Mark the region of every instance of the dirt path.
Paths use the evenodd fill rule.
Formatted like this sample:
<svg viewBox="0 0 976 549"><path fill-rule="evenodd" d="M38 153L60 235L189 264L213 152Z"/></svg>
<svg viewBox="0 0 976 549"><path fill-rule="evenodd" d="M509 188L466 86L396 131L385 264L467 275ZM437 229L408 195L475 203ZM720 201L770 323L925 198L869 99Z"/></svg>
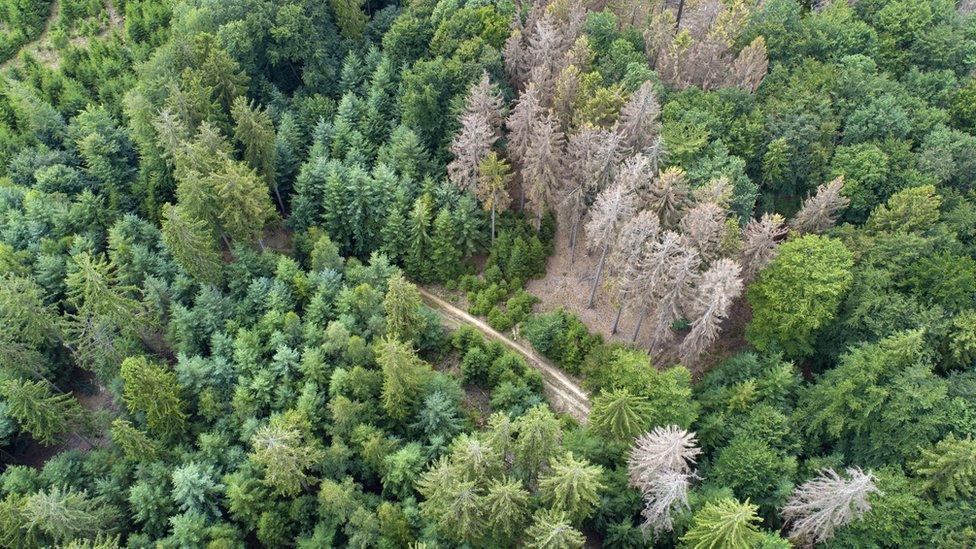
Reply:
<svg viewBox="0 0 976 549"><path fill-rule="evenodd" d="M445 324L455 327L464 324L473 326L487 336L504 344L522 355L530 365L542 373L546 393L553 407L559 411L570 414L581 423L586 423L590 408L588 397L579 385L550 361L539 355L528 346L517 342L492 328L485 322L455 306L424 288L418 287L420 292L427 305L439 312Z"/></svg>

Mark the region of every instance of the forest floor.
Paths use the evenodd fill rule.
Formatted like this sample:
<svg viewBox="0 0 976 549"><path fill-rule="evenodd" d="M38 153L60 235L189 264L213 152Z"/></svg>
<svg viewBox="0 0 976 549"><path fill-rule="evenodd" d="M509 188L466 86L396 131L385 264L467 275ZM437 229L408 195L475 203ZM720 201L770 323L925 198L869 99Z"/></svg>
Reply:
<svg viewBox="0 0 976 549"><path fill-rule="evenodd" d="M561 307L579 317L591 332L601 334L605 341L632 343L637 346L647 348L651 322L645 320L639 333L635 335L639 315L631 311L623 310L615 334L611 333L614 319L617 313L617 304L606 287L609 281L607 268L605 266L593 307L588 307L588 298L599 258L598 253L587 253L581 230L574 258L571 262L568 231L559 230L556 234L553 254L548 258L545 277L528 281L524 289L540 299L539 311L548 312ZM699 362L688 366L696 377L726 358L742 350L747 344L744 337L745 328L752 315L744 297L734 303L729 316L723 324L722 334L719 339ZM669 366L677 363L677 347L681 334L672 343L659 349L648 349L658 366Z"/></svg>
<svg viewBox="0 0 976 549"><path fill-rule="evenodd" d="M463 324L471 325L485 335L502 343L524 357L529 365L537 369L542 373L547 396L555 409L569 414L581 423L585 423L589 413L590 406L588 396L575 380L550 361L539 355L529 346L521 343L493 329L485 322L473 316L425 288L419 287L420 294L428 305L440 314L443 322L453 328Z"/></svg>
<svg viewBox="0 0 976 549"><path fill-rule="evenodd" d="M65 451L76 450L86 451L90 450L95 446L101 446L107 441L108 435L103 429L93 435L89 433L83 434L78 432L84 430L92 430L83 426L70 433L65 442L47 447L33 440L18 452L18 463L39 469L43 467L48 460ZM103 410L115 410L116 406L113 400L111 392L105 387L98 383L97 379L90 372L85 372L85 379L78 385L86 385L84 391L80 388L72 391L73 395L82 408L91 413L92 420L97 423L99 419L97 414Z"/></svg>

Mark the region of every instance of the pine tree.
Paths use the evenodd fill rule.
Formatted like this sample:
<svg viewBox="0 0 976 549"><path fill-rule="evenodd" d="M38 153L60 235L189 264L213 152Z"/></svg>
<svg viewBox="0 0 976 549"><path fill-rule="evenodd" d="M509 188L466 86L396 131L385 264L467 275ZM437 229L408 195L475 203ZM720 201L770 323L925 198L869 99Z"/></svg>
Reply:
<svg viewBox="0 0 976 549"><path fill-rule="evenodd" d="M530 494L523 487L519 481L506 478L493 480L489 485L483 498L483 507L486 518L486 530L491 532L500 540L514 540L522 531L527 520L530 500Z"/></svg>
<svg viewBox="0 0 976 549"><path fill-rule="evenodd" d="M833 226L839 214L850 202L848 198L844 197L841 193L844 183L843 177L839 177L825 185L820 185L815 194L805 200L800 210L790 221L790 227L801 234L821 233Z"/></svg>
<svg viewBox="0 0 976 549"><path fill-rule="evenodd" d="M696 362L701 355L719 336L722 322L727 316L733 301L741 294L743 285L740 276L740 266L731 259L721 259L714 262L702 276L697 289L696 299L689 309L694 316L690 331L682 342L679 351L684 363L689 364Z"/></svg>
<svg viewBox="0 0 976 549"><path fill-rule="evenodd" d="M101 506L83 492L78 492L56 486L37 492L27 497L20 512L24 518L27 531L40 531L61 543L76 538L93 538L99 531L106 531L114 527L113 520L120 518L112 516L111 507Z"/></svg>
<svg viewBox="0 0 976 549"><path fill-rule="evenodd" d="M231 161L227 163L222 171L212 174L209 179L216 195L217 215L222 231L230 238L244 242L252 242L259 237L261 231L274 214L268 193L268 188L258 178L253 170L240 163Z"/></svg>
<svg viewBox="0 0 976 549"><path fill-rule="evenodd" d="M622 442L628 442L641 433L645 432L651 419L651 412L649 403L645 398L634 395L627 389L602 392L594 398L590 415L589 422L592 429L608 438Z"/></svg>
<svg viewBox="0 0 976 549"><path fill-rule="evenodd" d="M707 549L720 547L730 549L748 549L754 547L763 537L756 525L762 521L756 513L758 507L747 502L741 503L731 498L725 498L705 505L693 515L691 527L680 539L685 546L691 549Z"/></svg>
<svg viewBox="0 0 976 549"><path fill-rule="evenodd" d="M576 459L570 451L563 456L550 460L550 470L539 480L539 491L544 501L557 511L565 512L572 522L578 522L588 518L598 505L600 500L599 494L605 487L602 482L603 468L597 465L591 465L588 461Z"/></svg>
<svg viewBox="0 0 976 549"><path fill-rule="evenodd" d="M509 165L492 150L480 164L479 169L478 183L475 192L478 198L482 203L485 210L490 211L491 221L491 238L493 243L496 235L496 213L506 211L512 201L508 191L508 186L512 178L512 174Z"/></svg>
<svg viewBox="0 0 976 549"><path fill-rule="evenodd" d="M130 411L144 413L149 430L167 437L176 437L184 432L186 421L185 405L180 394L180 387L174 373L164 366L149 362L144 356L126 358L121 365L120 373L124 384L123 399Z"/></svg>
<svg viewBox="0 0 976 549"><path fill-rule="evenodd" d="M448 208L444 207L439 212L435 219L431 244L429 261L435 279L442 282L454 279L457 275L461 259L461 253L457 246L457 229L452 215Z"/></svg>
<svg viewBox="0 0 976 549"><path fill-rule="evenodd" d="M914 466L915 471L924 478L925 486L944 500L951 500L969 498L976 494L976 441L970 435L966 438L958 438L951 433L929 450L925 450L921 458Z"/></svg>
<svg viewBox="0 0 976 549"><path fill-rule="evenodd" d="M136 428L128 421L117 417L112 423L110 433L113 443L120 448L127 459L136 462L151 462L157 459L159 452L158 445L148 437L146 433Z"/></svg>
<svg viewBox="0 0 976 549"><path fill-rule="evenodd" d="M849 478L845 479L831 469L824 470L816 477L797 487L793 495L783 508L782 512L784 520L790 523L790 538L809 543L819 543L832 538L836 529L857 519L870 510L869 495L880 492L875 485L875 478L871 472L865 473L857 468L849 468L846 472Z"/></svg>
<svg viewBox="0 0 976 549"><path fill-rule="evenodd" d="M553 510L538 510L534 516L532 524L525 530L524 546L528 549L578 549L583 547L586 540L582 533L575 529L564 512Z"/></svg>
<svg viewBox="0 0 976 549"><path fill-rule="evenodd" d="M518 436L515 441L512 450L514 457L514 467L530 482L535 480L541 470L556 454L559 449L562 436L562 431L559 421L545 405L537 405L517 419L513 427Z"/></svg>
<svg viewBox="0 0 976 549"><path fill-rule="evenodd" d="M251 438L252 452L249 457L264 468L264 480L277 494L289 497L296 496L309 486L313 477L306 471L324 459L324 453L315 437L308 434L309 426L305 425L297 412L289 412L283 415L274 416L267 424L257 429Z"/></svg>
<svg viewBox="0 0 976 549"><path fill-rule="evenodd" d="M66 394L54 394L49 384L43 381L9 379L0 386L0 391L6 402L8 414L12 417L39 442L46 445L52 445L64 439L64 437L82 417L83 410L74 398Z"/></svg>
<svg viewBox="0 0 976 549"><path fill-rule="evenodd" d="M588 303L589 308L593 307L597 289L600 282L607 255L619 232L623 226L636 212L636 202L634 192L618 183L598 194L593 206L590 220L585 226L589 247L601 249L600 256L590 291Z"/></svg>
<svg viewBox="0 0 976 549"><path fill-rule="evenodd" d="M432 248L432 227L433 217L431 196L425 194L417 198L413 206L408 223L408 243L404 259L405 268L412 278L420 282L430 282L436 274L431 267L430 256Z"/></svg>
<svg viewBox="0 0 976 549"><path fill-rule="evenodd" d="M208 227L204 221L192 218L180 207L168 203L163 205L161 221L162 236L167 249L176 261L197 280L212 283L219 280L222 265L219 253L215 245L212 229Z"/></svg>
<svg viewBox="0 0 976 549"><path fill-rule="evenodd" d="M387 324L387 334L395 339L406 342L415 341L423 327L423 319L421 315L422 300L416 286L407 281L399 270L387 280L387 292L384 299L384 306Z"/></svg>
<svg viewBox="0 0 976 549"><path fill-rule="evenodd" d="M387 337L376 345L377 363L382 368L383 380L381 397L384 410L395 421L402 422L408 418L416 406L423 384L427 382L432 372L430 365L420 359L408 344Z"/></svg>
<svg viewBox="0 0 976 549"><path fill-rule="evenodd" d="M621 110L615 129L622 137L623 147L632 154L644 151L653 144L660 131L661 125L659 119L661 108L653 89L653 83L649 80L643 83L631 96L628 101Z"/></svg>
<svg viewBox="0 0 976 549"><path fill-rule="evenodd" d="M243 96L238 96L233 103L231 112L235 122L234 135L243 149L243 160L262 177L270 189L274 191L279 208L284 212L285 206L276 178L277 153L275 128L267 109L263 110L247 101Z"/></svg>

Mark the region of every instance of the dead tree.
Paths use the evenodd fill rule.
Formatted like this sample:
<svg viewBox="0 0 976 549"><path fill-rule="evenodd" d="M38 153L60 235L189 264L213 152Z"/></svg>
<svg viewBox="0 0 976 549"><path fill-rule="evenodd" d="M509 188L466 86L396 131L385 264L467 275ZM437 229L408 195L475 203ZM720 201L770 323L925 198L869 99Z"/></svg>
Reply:
<svg viewBox="0 0 976 549"><path fill-rule="evenodd" d="M683 362L692 365L701 355L719 336L722 322L727 316L734 299L738 297L742 290L741 270L738 264L730 259L718 259L701 277L693 302L687 307L694 316L690 331L680 345L679 352Z"/></svg>
<svg viewBox="0 0 976 549"><path fill-rule="evenodd" d="M611 334L616 333L621 314L626 303L639 292L640 268L642 257L650 243L657 237L660 227L656 213L649 210L643 210L631 219L627 221L621 229L614 245L609 259L611 269L614 274L618 296L618 308L612 327Z"/></svg>
<svg viewBox="0 0 976 549"><path fill-rule="evenodd" d="M776 257L779 243L788 234L782 215L765 213L760 219L752 219L748 222L743 231L740 255L739 254L744 282L752 281L758 273Z"/></svg>
<svg viewBox="0 0 976 549"><path fill-rule="evenodd" d="M630 154L642 152L653 144L660 132L661 123L659 119L661 108L653 88L651 81L645 81L631 96L628 101L622 108L618 119L615 125L615 130L621 135L623 148Z"/></svg>
<svg viewBox="0 0 976 549"><path fill-rule="evenodd" d="M844 182L843 177L839 177L825 185L820 185L815 194L805 200L800 210L789 222L790 228L801 234L821 233L834 226L839 215L849 204L849 199L841 194Z"/></svg>
<svg viewBox="0 0 976 549"><path fill-rule="evenodd" d="M657 296L650 290L665 284L670 276L672 266L677 259L683 253L680 235L672 231L666 231L657 239L652 241L636 267L638 271L634 276L637 287L636 294L630 303L638 312L638 318L631 340L636 341L641 329L645 317L650 309L656 306Z"/></svg>
<svg viewBox="0 0 976 549"><path fill-rule="evenodd" d="M836 529L858 519L871 509L869 496L882 493L875 485L875 478L870 471L866 473L858 468L847 468L846 473L849 478L845 479L831 469L823 470L819 476L800 485L782 510L783 519L790 525L790 537L795 540L811 544L822 542L833 537Z"/></svg>
<svg viewBox="0 0 976 549"><path fill-rule="evenodd" d="M683 307L692 297L701 264L701 257L696 249L682 246L664 267L665 276L652 287L645 289L653 299L652 310L653 323L649 341L653 353L658 354L662 346L673 338L672 324L683 316Z"/></svg>
<svg viewBox="0 0 976 549"><path fill-rule="evenodd" d="M721 254L725 237L727 233L726 224L726 210L711 201L699 204L687 211L680 221L679 225L684 245L696 249L704 262L710 262Z"/></svg>
<svg viewBox="0 0 976 549"><path fill-rule="evenodd" d="M538 119L533 124L522 172L523 183L526 187L525 191L537 219L537 227L541 227L541 220L553 191L557 189L564 172L565 140L554 117L550 114L544 118Z"/></svg>
<svg viewBox="0 0 976 549"><path fill-rule="evenodd" d="M622 185L615 184L600 193L597 197L592 208L591 217L586 226L588 242L591 248L601 250L597 267L591 287L587 308L592 308L608 252L624 224L636 211L636 200L633 192Z"/></svg>
<svg viewBox="0 0 976 549"><path fill-rule="evenodd" d="M649 207L658 213L662 226L667 227L673 227L678 221L684 209L688 203L689 191L684 170L678 167L670 167L659 174L652 184L649 199Z"/></svg>
<svg viewBox="0 0 976 549"><path fill-rule="evenodd" d="M589 203L596 194L608 187L613 178L620 158L619 147L620 137L615 133L595 128L588 128L570 137L568 145L569 172L565 182L566 187L561 192L561 203L570 220L570 244L571 262L575 261L575 252L578 239L579 226Z"/></svg>

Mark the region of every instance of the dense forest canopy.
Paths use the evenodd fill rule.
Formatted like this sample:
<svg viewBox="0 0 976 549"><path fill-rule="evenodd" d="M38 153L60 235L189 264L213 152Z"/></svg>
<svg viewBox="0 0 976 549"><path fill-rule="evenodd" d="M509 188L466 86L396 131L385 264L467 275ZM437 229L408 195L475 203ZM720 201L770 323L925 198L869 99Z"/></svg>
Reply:
<svg viewBox="0 0 976 549"><path fill-rule="evenodd" d="M0 546L7 547L611 547L972 547L976 540L976 24L967 0L408 0L0 0Z"/></svg>

